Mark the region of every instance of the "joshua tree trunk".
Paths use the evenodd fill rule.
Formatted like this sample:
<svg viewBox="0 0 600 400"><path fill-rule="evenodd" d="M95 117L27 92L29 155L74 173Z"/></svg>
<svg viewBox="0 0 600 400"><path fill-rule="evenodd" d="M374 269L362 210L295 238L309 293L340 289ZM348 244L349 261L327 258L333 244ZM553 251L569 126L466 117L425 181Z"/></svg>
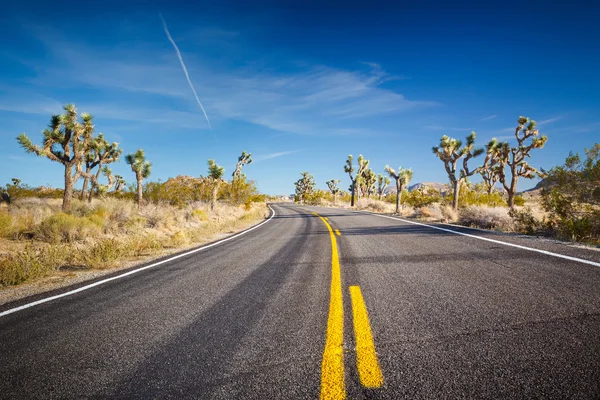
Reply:
<svg viewBox="0 0 600 400"><path fill-rule="evenodd" d="M86 196L89 180L87 177L84 177L83 185L82 187L81 200L84 201ZM89 170L90 169L86 170L86 174L90 172Z"/></svg>
<svg viewBox="0 0 600 400"><path fill-rule="evenodd" d="M454 181L453 182L453 201L452 206L454 210L458 209L461 181L462 180L458 179Z"/></svg>
<svg viewBox="0 0 600 400"><path fill-rule="evenodd" d="M218 193L219 183L217 182L215 182L212 190L211 199L211 210L214 210L216 206Z"/></svg>
<svg viewBox="0 0 600 400"><path fill-rule="evenodd" d="M399 214L400 206L400 201L402 193L402 189L401 185L398 180L396 186L397 187L396 206L396 214Z"/></svg>
<svg viewBox="0 0 600 400"><path fill-rule="evenodd" d="M351 207L354 207L355 203L355 199L356 185L355 181L352 181L351 201Z"/></svg>
<svg viewBox="0 0 600 400"><path fill-rule="evenodd" d="M142 207L143 197L142 173L141 172L137 173L136 172L137 186L138 209Z"/></svg>
<svg viewBox="0 0 600 400"><path fill-rule="evenodd" d="M73 184L74 186L73 178L71 173L72 171L72 166L65 166L65 177L64 175L65 183L65 187L62 208L62 212L66 212L70 211L71 207L73 192Z"/></svg>
<svg viewBox="0 0 600 400"><path fill-rule="evenodd" d="M89 194L88 198L88 202L91 203L93 198L94 192L94 191L98 185L98 180L102 171L102 165L101 163L98 167L98 170L96 174L95 180L92 180L92 185Z"/></svg>

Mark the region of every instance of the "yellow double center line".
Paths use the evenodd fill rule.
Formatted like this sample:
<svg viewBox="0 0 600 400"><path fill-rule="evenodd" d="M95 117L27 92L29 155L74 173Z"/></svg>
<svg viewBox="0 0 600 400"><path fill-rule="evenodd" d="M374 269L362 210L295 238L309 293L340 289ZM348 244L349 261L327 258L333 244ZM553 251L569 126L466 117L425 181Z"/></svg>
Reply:
<svg viewBox="0 0 600 400"><path fill-rule="evenodd" d="M344 329L343 301L341 275L337 244L334 231L325 218L317 214L313 213L321 219L327 227L330 235L332 250L332 275L330 293L330 301L325 348L323 355L321 373L321 399L346 399L344 375L343 333ZM353 286L350 290L352 301L357 353L357 366L361 383L364 387L377 388L383 384L383 377L378 363L370 327L367 310L359 287ZM341 235L337 229L336 234Z"/></svg>

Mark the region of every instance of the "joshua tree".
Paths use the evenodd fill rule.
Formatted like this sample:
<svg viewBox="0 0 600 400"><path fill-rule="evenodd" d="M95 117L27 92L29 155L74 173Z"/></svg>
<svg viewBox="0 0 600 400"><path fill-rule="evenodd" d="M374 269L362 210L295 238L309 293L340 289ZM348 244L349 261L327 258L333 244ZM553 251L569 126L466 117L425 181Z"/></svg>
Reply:
<svg viewBox="0 0 600 400"><path fill-rule="evenodd" d="M235 169L232 175L234 181L241 178L242 176L242 169L244 165L252 163L251 153L247 153L244 149L241 155L238 159Z"/></svg>
<svg viewBox="0 0 600 400"><path fill-rule="evenodd" d="M509 143L505 142L500 143L494 148L492 156L496 158L498 165L497 169L498 179L502 184L508 195L508 207L514 208L514 199L516 194L518 181L519 177L530 179L535 178L536 174L541 175L540 171L529 165L525 159L531 157L530 153L532 149L543 148L548 138L545 135L538 138L539 132L536 128L536 122L525 117L521 116L518 120L518 125L515 131L515 136L518 143L516 147L510 147ZM511 174L510 180L507 178L505 170L507 166ZM531 142L527 145L526 141L531 138Z"/></svg>
<svg viewBox="0 0 600 400"><path fill-rule="evenodd" d="M470 171L468 167L468 162L471 158L476 157L482 154L484 150L479 148L473 149L476 135L474 131L467 138L467 144L462 148L462 141L443 135L440 141L440 145L432 148L434 154L436 154L444 164L447 173L453 188L453 209L457 210L461 183L467 178L479 172L480 168ZM458 177L456 168L458 161L463 157L463 167Z"/></svg>
<svg viewBox="0 0 600 400"><path fill-rule="evenodd" d="M303 205L307 197L314 192L315 182L314 177L307 172L301 172L302 177L299 180L295 182L296 190L295 189L296 195L299 199Z"/></svg>
<svg viewBox="0 0 600 400"><path fill-rule="evenodd" d="M380 201L381 200L382 200L385 189L391 182L390 178L381 174L377 174L377 193Z"/></svg>
<svg viewBox="0 0 600 400"><path fill-rule="evenodd" d="M486 146L486 156L483 164L479 169L479 173L483 180L487 193L490 194L493 192L495 186L499 179L499 166L498 159L494 155L499 145L498 141L494 137Z"/></svg>
<svg viewBox="0 0 600 400"><path fill-rule="evenodd" d="M413 173L411 169L406 169L399 167L397 172L392 168L386 164L385 170L389 175L389 176L395 180L396 184L397 193L396 200L396 212L398 215L400 208L400 201L403 189L409 183L412 178Z"/></svg>
<svg viewBox="0 0 600 400"><path fill-rule="evenodd" d="M208 160L209 173L208 176L212 183L211 202L211 210L215 209L217 201L219 187L224 173L224 167L217 165L215 161L211 159L212 160Z"/></svg>
<svg viewBox="0 0 600 400"><path fill-rule="evenodd" d="M353 156L349 155L344 168L344 172L348 173L351 181L351 187L350 185L351 195L351 206L353 207L355 203L355 197L357 186L357 177L359 181L359 183L364 171L368 168L369 161L364 159L361 153L358 158L358 169L354 177L351 173L355 172L354 168L352 164Z"/></svg>
<svg viewBox="0 0 600 400"><path fill-rule="evenodd" d="M368 169L364 171L363 176L362 182L363 186L363 194L366 194L367 197L370 198L370 196L375 190L375 186L377 183L377 176L373 171L372 169Z"/></svg>
<svg viewBox="0 0 600 400"><path fill-rule="evenodd" d="M90 144L90 150L84 157L86 169L85 173L82 173L84 180L82 190L81 200L84 200L86 195L88 183L90 180L92 183L92 187L89 193L88 200L90 203L92 200L94 191L99 185L98 180L103 169L103 166L117 161L122 153L122 149L118 148L119 144L115 142L111 144L105 140L104 136L101 132L96 138L93 138ZM91 171L97 167L98 169L95 175Z"/></svg>
<svg viewBox="0 0 600 400"><path fill-rule="evenodd" d="M69 104L64 106L65 113L61 115L53 115L48 128L43 131L43 146L34 145L28 136L24 133L18 136L18 143L29 153L34 153L39 156L46 157L52 161L61 163L64 167L64 192L62 210L66 212L70 212L74 185L82 174L82 163L85 155L89 151L94 129L92 121L93 117L87 113L81 113L79 122L76 106Z"/></svg>
<svg viewBox="0 0 600 400"><path fill-rule="evenodd" d="M121 192L126 185L126 182L124 178L120 175L116 175L114 176L115 180L115 183L114 192L117 193Z"/></svg>
<svg viewBox="0 0 600 400"><path fill-rule="evenodd" d="M337 195L340 191L340 189L338 187L340 180L331 180L326 182L327 186L328 186L329 190L334 197L334 203L335 203L337 199Z"/></svg>
<svg viewBox="0 0 600 400"><path fill-rule="evenodd" d="M139 148L136 153L127 155L126 160L127 164L131 166L132 171L135 173L137 184L137 189L138 207L141 208L143 199L143 180L149 177L151 173L151 163L146 160L144 150Z"/></svg>

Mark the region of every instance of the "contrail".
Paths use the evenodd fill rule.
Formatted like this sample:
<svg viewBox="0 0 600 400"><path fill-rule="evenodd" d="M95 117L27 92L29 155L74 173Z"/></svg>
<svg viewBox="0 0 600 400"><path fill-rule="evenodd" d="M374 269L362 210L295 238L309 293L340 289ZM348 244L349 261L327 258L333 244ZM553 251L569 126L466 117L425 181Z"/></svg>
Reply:
<svg viewBox="0 0 600 400"><path fill-rule="evenodd" d="M196 100L204 115L207 121L209 128L212 130L211 124L206 112L202 104L199 99L197 94L191 81L185 64L183 60L180 52L175 42L172 38L169 31L166 23L161 13L159 16L161 19L165 33L176 51L177 55L182 67L190 87L194 95Z"/></svg>

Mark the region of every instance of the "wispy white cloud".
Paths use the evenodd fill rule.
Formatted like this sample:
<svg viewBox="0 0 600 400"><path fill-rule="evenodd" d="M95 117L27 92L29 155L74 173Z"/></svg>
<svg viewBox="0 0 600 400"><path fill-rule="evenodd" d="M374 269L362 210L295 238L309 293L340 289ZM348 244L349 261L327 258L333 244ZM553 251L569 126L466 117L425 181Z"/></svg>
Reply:
<svg viewBox="0 0 600 400"><path fill-rule="evenodd" d="M220 64L198 58L191 51L185 64L190 73L204 78L194 86L202 95L206 113L213 125L228 119L259 125L277 131L307 135L351 134L358 131L377 133L381 127L375 126L382 117L399 118L407 113L438 106L436 101L407 98L401 94L380 85L391 78L377 63L361 64L367 67L352 70L302 63L293 63L283 72L268 68L268 60L257 63L249 62L242 67L223 68ZM36 68L36 77L30 81L31 85L51 92L57 88L74 93L85 93L90 95L68 99L90 110L98 117L167 125L179 128L191 128L201 123L192 108L183 100L188 98L189 89L183 80L177 78L182 69L170 54L152 44L136 42L135 47L115 46L109 50L92 48L73 42L71 38L43 35L42 41L56 58L52 62ZM47 114L47 109L39 107L37 112Z"/></svg>
<svg viewBox="0 0 600 400"><path fill-rule="evenodd" d="M184 72L187 80L197 102L205 117L208 124L209 128L211 128L210 120L209 120L208 116L204 107L199 99L193 84L192 83L186 66L184 62L179 49L176 43L172 38L167 26L166 22L160 14L160 18L162 22L165 33L168 39L173 46L177 54L179 61Z"/></svg>
<svg viewBox="0 0 600 400"><path fill-rule="evenodd" d="M481 119L481 121L487 121L493 119L497 117L497 115L491 115L489 116L488 116L484 118Z"/></svg>
<svg viewBox="0 0 600 400"><path fill-rule="evenodd" d="M276 152L264 155L260 155L253 158L255 163L280 157L297 153L303 151L301 150L290 150L292 151L288 151Z"/></svg>
<svg viewBox="0 0 600 400"><path fill-rule="evenodd" d="M561 117L563 116L558 116L549 119L543 120L537 122L537 125L540 126L551 124L563 118Z"/></svg>

